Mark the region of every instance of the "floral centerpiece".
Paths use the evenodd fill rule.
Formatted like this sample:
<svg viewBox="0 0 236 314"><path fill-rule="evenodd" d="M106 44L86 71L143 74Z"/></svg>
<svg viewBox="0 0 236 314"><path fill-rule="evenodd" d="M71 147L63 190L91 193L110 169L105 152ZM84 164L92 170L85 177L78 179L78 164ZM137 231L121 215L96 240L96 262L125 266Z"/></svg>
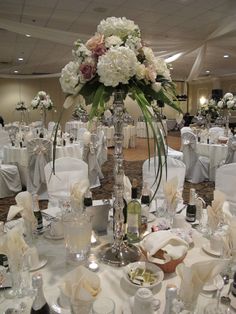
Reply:
<svg viewBox="0 0 236 314"><path fill-rule="evenodd" d="M44 91L39 91L32 101L31 103L32 109L49 110L51 110L53 107L53 103L49 95Z"/></svg>
<svg viewBox="0 0 236 314"><path fill-rule="evenodd" d="M23 102L25 101L19 101L16 105L15 109L18 111L26 111L27 109L27 107L25 103Z"/></svg>
<svg viewBox="0 0 236 314"><path fill-rule="evenodd" d="M86 105L92 104L88 119L99 118L109 108L108 104L110 99L114 97L113 109L114 113L115 140L114 157L114 177L115 181L114 190L115 195L114 202L115 213L114 218L114 243L104 248L103 261L118 266L124 266L127 262L134 261L140 258L140 253L136 246L126 245L123 241L124 229L123 204L123 195L124 191L123 180L124 176L122 148L122 132L124 117L124 99L128 96L135 100L142 112L147 128L147 135L149 125L153 133L154 143L158 157L156 177L158 187L162 176L162 168L163 164L161 156L163 151L165 152L165 144L159 130L154 129L152 116L157 115L161 121L158 111L153 111L153 101L160 101L181 112L176 96L175 87L171 79L169 70L164 60L155 56L151 48L146 46L142 40L139 27L132 21L125 18L110 17L101 21L95 34L85 43L77 40L72 51L73 59L62 70L60 81L62 89L67 95L63 108L67 109L76 102L78 95L83 95ZM54 144L53 155L54 161L56 148ZM60 118L64 115L62 110ZM149 138L148 139L148 147L150 147Z"/></svg>
<svg viewBox="0 0 236 314"><path fill-rule="evenodd" d="M225 109L232 110L236 110L236 96L235 96L231 93L226 93L220 101L218 101L217 105L219 109Z"/></svg>
<svg viewBox="0 0 236 314"><path fill-rule="evenodd" d="M216 101L213 99L209 99L211 100L208 100L203 104L200 105L199 111L198 111L200 115L206 117L208 116L210 119L215 120L219 115L219 109L218 109Z"/></svg>

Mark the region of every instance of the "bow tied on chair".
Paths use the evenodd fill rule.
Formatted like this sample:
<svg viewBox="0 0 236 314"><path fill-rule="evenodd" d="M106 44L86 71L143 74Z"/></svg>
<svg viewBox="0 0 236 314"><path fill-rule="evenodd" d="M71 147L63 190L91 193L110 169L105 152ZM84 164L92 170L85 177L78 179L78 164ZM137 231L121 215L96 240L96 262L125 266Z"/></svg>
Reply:
<svg viewBox="0 0 236 314"><path fill-rule="evenodd" d="M37 145L33 150L34 154L38 155L42 154L46 154L47 152L47 148L45 146L41 145Z"/></svg>

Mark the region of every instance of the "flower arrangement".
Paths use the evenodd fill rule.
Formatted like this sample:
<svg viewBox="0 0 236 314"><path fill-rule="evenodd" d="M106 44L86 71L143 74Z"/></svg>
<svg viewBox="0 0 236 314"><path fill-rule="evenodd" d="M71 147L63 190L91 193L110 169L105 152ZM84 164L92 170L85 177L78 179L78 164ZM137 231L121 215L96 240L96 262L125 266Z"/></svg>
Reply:
<svg viewBox="0 0 236 314"><path fill-rule="evenodd" d="M223 97L217 104L217 105L219 109L226 109L224 108L231 110L236 110L236 96L235 96L231 93L226 93Z"/></svg>
<svg viewBox="0 0 236 314"><path fill-rule="evenodd" d="M208 116L212 119L216 119L219 115L219 112L217 104L215 100L214 99L210 99L210 100L205 102L205 103L200 105L199 112L200 115L205 117Z"/></svg>
<svg viewBox="0 0 236 314"><path fill-rule="evenodd" d="M27 109L27 107L25 103L23 102L25 101L20 101L16 104L16 108L14 108L18 111L26 111Z"/></svg>
<svg viewBox="0 0 236 314"><path fill-rule="evenodd" d="M53 103L49 95L44 91L39 91L32 101L31 104L32 108L34 109L47 110L51 110L53 107Z"/></svg>
<svg viewBox="0 0 236 314"><path fill-rule="evenodd" d="M160 131L156 131L153 125L153 101L161 101L175 109L181 112L176 96L175 86L171 79L170 72L164 60L155 56L153 50L145 45L141 37L141 33L139 27L131 20L124 18L110 17L101 21L97 28L97 32L85 44L78 40L74 43L74 47L72 51L73 59L63 68L61 73L60 82L62 89L67 95L66 99L63 106L65 110L75 103L77 95L83 95L86 105L92 104L89 116L90 120L94 117L100 117L104 111L108 109L107 104L110 99L116 90L122 90L124 100L128 94L135 101L141 110L146 124L150 126L153 132L154 143L158 148L157 150L160 157L161 151L165 151L162 138L157 135ZM160 160L157 172L161 177L161 171L162 165Z"/></svg>

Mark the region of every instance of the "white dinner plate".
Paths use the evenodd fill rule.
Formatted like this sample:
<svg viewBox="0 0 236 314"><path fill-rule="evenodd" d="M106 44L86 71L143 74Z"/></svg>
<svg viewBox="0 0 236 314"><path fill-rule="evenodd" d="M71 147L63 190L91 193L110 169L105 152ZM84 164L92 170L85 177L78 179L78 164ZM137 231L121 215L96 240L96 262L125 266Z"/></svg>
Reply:
<svg viewBox="0 0 236 314"><path fill-rule="evenodd" d="M34 266L30 268L30 271L35 271L42 268L47 264L47 260L44 256L40 256L40 260L38 264L39 265Z"/></svg>
<svg viewBox="0 0 236 314"><path fill-rule="evenodd" d="M202 245L202 249L208 254L218 257L220 257L221 253L218 251L213 250L210 248L210 244L208 243Z"/></svg>
<svg viewBox="0 0 236 314"><path fill-rule="evenodd" d="M203 291L210 292L217 291L215 290L220 289L224 286L224 282L223 279L221 275L218 275L215 277L210 281L204 285L203 290Z"/></svg>
<svg viewBox="0 0 236 314"><path fill-rule="evenodd" d="M55 240L60 240L64 238L64 235L56 236L50 234L50 230L49 229L44 232L44 236L46 239Z"/></svg>

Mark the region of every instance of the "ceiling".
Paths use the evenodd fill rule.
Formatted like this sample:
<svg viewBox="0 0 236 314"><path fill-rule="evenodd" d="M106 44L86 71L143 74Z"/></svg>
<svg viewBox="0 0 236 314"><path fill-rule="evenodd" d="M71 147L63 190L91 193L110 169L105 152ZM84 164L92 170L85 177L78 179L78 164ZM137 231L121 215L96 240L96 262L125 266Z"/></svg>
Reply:
<svg viewBox="0 0 236 314"><path fill-rule="evenodd" d="M0 75L14 75L14 71L18 71L18 77L23 75L50 74L59 73L64 65L71 60L71 53L73 42L68 40L70 34L85 39L93 35L100 20L110 16L125 17L134 20L140 27L144 41L155 50L155 54L167 57L171 56L178 52L182 53L181 57L172 63L172 78L180 80L187 79L199 52L198 48L205 44L205 49L197 77L207 76L218 77L236 74L236 27L227 28L236 16L236 0L0 0ZM26 37L20 26L24 25L33 27L35 31L31 37ZM209 40L209 36L215 31L222 28L226 32L221 36ZM21 23L15 25L14 31L3 23L7 21ZM53 37L52 29L57 30L57 39ZM45 36L52 31L51 39ZM37 29L41 31L41 35L37 35ZM229 58L223 58L225 54L229 54ZM18 61L19 57L23 57L23 61Z"/></svg>

